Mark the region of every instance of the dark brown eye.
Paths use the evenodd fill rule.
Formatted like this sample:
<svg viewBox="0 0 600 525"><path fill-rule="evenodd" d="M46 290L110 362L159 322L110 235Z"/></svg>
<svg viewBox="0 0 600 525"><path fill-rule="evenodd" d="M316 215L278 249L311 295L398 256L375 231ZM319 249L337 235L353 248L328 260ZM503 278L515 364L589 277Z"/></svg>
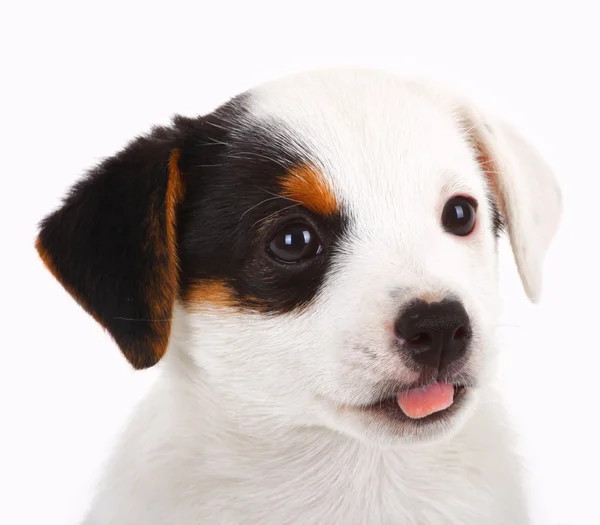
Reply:
<svg viewBox="0 0 600 525"><path fill-rule="evenodd" d="M476 203L471 199L462 196L458 196L450 199L444 207L442 214L442 224L445 230L453 235L462 236L468 236L473 230L475 225L476 213Z"/></svg>
<svg viewBox="0 0 600 525"><path fill-rule="evenodd" d="M313 257L322 251L321 243L315 231L309 226L305 224L293 224L284 227L272 238L268 245L268 251L273 257L282 262L289 263L296 263Z"/></svg>

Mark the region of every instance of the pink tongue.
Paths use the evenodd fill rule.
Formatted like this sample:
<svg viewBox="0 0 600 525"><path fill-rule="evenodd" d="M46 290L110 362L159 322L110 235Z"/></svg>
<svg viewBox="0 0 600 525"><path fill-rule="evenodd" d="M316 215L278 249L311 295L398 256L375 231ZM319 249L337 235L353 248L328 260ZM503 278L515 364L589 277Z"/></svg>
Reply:
<svg viewBox="0 0 600 525"><path fill-rule="evenodd" d="M445 409L452 405L454 396L454 389L453 385L445 383L435 383L424 388L418 388L399 393L397 399L399 405L405 415L413 419L417 419L422 418Z"/></svg>

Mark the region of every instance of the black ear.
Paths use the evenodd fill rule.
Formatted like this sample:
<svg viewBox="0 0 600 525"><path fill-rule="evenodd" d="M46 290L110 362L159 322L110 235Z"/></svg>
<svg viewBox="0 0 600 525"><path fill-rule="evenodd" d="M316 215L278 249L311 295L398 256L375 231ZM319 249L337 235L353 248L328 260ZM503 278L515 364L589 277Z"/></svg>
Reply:
<svg viewBox="0 0 600 525"><path fill-rule="evenodd" d="M149 135L135 140L117 155L104 161L72 189L59 209L42 221L36 247L46 266L71 295L110 333L134 368L145 368L156 364L166 351L171 327L172 310L178 291L178 271L176 223L177 208L183 197L184 187L178 164L180 152L177 129L157 128Z"/></svg>

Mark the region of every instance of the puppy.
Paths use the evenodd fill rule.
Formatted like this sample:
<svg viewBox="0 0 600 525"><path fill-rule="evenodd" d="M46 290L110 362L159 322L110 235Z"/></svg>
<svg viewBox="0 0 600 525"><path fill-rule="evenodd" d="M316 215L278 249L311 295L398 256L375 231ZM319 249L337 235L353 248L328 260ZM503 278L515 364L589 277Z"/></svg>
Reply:
<svg viewBox="0 0 600 525"><path fill-rule="evenodd" d="M250 524L316 524L521 525L529 522L504 414L490 387L498 311L497 242L505 226L526 292L533 301L540 296L542 259L560 220L561 197L552 173L531 146L502 121L484 114L458 95L428 82L405 80L380 72L350 69L310 72L272 82L232 99L210 115L194 118L176 117L170 127L157 127L99 165L73 188L60 208L42 222L36 246L43 261L68 292L106 329L134 368L161 367L158 382L135 414L110 461L85 525Z"/></svg>

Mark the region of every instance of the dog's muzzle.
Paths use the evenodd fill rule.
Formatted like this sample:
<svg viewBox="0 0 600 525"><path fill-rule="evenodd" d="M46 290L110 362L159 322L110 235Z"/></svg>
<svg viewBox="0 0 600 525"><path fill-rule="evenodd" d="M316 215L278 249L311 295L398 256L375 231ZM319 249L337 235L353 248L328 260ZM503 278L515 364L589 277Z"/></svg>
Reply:
<svg viewBox="0 0 600 525"><path fill-rule="evenodd" d="M398 394L397 403L407 417L419 419L444 410L453 404L456 391L456 386L441 379L448 374L450 366L458 361L467 354L472 333L469 317L462 304L454 299L441 302L429 303L420 300L412 303L405 309L395 324L395 331L399 346L407 365L425 375L435 379L422 388L415 388Z"/></svg>

